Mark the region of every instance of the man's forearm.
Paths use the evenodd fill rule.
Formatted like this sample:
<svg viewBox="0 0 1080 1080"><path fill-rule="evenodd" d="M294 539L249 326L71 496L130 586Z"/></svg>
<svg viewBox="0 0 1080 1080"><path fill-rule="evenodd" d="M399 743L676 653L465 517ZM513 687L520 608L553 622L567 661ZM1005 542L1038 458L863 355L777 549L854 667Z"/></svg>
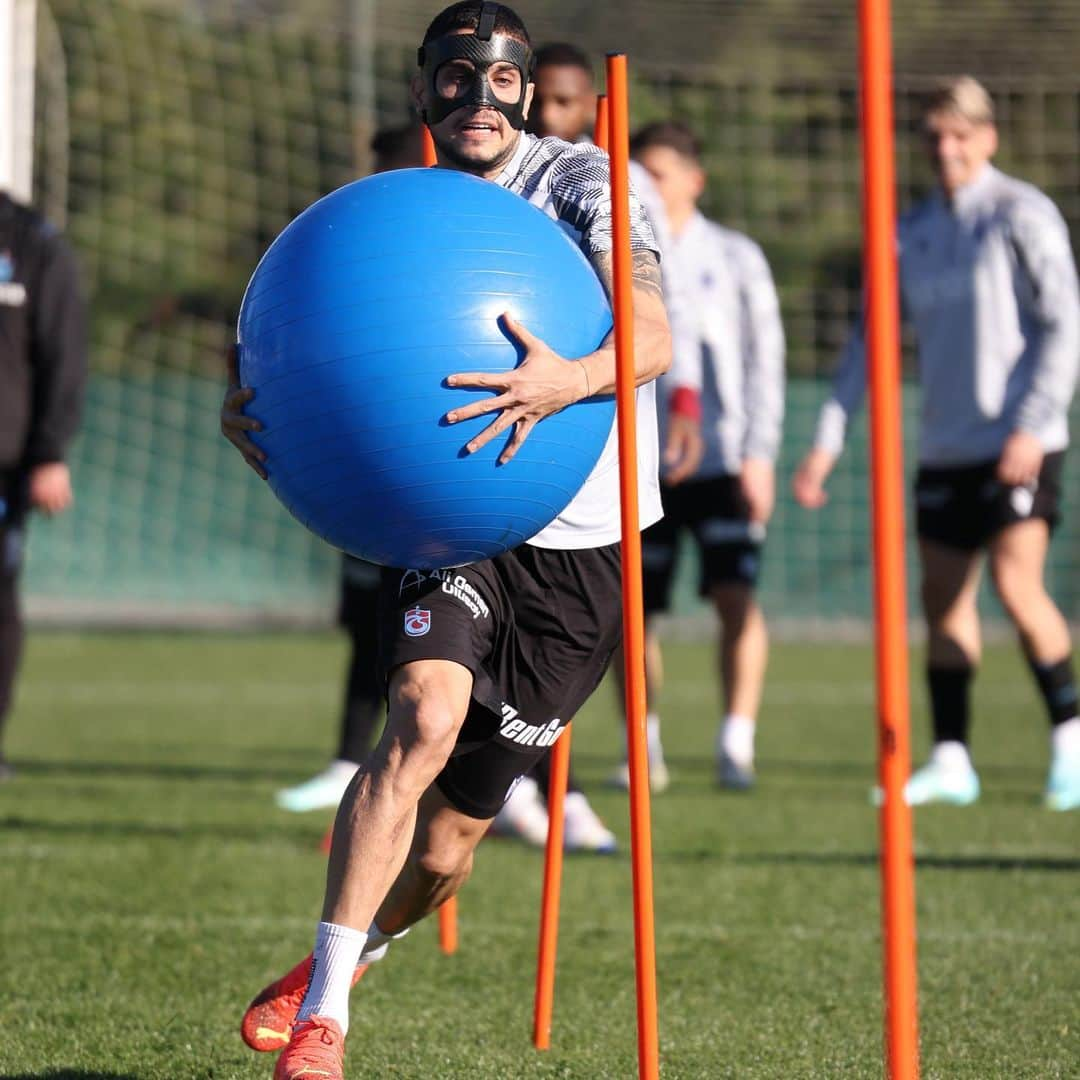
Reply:
<svg viewBox="0 0 1080 1080"><path fill-rule="evenodd" d="M671 362L671 336L663 300L659 266L654 255L648 251L633 253L633 337L635 385L641 385L655 379L669 369ZM614 330L608 336L598 350L580 360L588 378L588 395L614 393L616 377ZM593 264L610 298L614 295L611 256L606 254L596 258Z"/></svg>

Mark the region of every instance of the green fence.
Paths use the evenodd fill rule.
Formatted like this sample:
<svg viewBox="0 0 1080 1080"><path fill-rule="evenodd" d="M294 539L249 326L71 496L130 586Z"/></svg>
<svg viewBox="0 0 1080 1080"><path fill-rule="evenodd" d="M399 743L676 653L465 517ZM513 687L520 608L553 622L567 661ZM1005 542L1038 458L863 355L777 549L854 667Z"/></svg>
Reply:
<svg viewBox="0 0 1080 1080"><path fill-rule="evenodd" d="M295 522L217 432L221 385L204 377L159 373L138 377L95 376L91 383L84 430L74 449L73 467L77 498L73 512L56 520L33 523L27 589L32 613L59 620L88 618L211 622L238 618L328 618L333 611L337 555ZM788 386L788 410L776 513L770 529L763 586L764 601L772 617L829 621L868 617L872 604L865 417L860 417L830 488L830 503L820 512L804 511L788 495L788 478L808 443L825 383L795 379ZM1076 485L1067 485L1066 520L1053 546L1052 586L1072 619L1080 618L1080 503ZM685 560L678 593L678 612L696 610L693 557ZM914 392L905 394L905 432L910 445L916 431Z"/></svg>

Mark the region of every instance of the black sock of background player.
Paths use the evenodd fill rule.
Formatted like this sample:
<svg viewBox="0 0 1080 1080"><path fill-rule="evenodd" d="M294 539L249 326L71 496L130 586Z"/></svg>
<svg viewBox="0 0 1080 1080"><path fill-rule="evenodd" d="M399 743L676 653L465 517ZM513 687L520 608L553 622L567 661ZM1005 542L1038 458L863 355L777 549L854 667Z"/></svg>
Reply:
<svg viewBox="0 0 1080 1080"><path fill-rule="evenodd" d="M377 675L372 644L354 632L351 636L351 649L337 758L357 763L363 762L375 742L377 726L384 715L384 695Z"/></svg>
<svg viewBox="0 0 1080 1080"><path fill-rule="evenodd" d="M10 708L23 642L23 629L18 607L14 576L2 575L0 579L0 760L3 760L3 744L4 724Z"/></svg>
<svg viewBox="0 0 1080 1080"><path fill-rule="evenodd" d="M955 741L967 745L970 721L970 685L975 670L970 667L954 668L927 666L927 680L930 699L932 724L934 742Z"/></svg>
<svg viewBox="0 0 1080 1080"><path fill-rule="evenodd" d="M541 795L546 803L548 796L551 773L551 760L552 752L550 747L533 769L531 774L536 781ZM580 792L581 788L574 775L571 761L568 774L567 792Z"/></svg>
<svg viewBox="0 0 1080 1080"><path fill-rule="evenodd" d="M1074 718L1078 715L1078 694L1071 656L1052 664L1040 664L1028 656L1028 662L1044 701L1051 725L1056 726Z"/></svg>

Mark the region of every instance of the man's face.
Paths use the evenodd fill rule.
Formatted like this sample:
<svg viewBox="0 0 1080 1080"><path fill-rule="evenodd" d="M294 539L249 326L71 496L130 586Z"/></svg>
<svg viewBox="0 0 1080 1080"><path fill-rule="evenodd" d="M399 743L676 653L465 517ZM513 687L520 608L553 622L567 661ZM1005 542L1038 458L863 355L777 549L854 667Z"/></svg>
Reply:
<svg viewBox="0 0 1080 1080"><path fill-rule="evenodd" d="M430 125L431 136L440 154L456 168L485 177L496 176L513 154L519 134L497 108L464 106L452 111L440 121ZM478 71L470 60L453 58L438 69L434 79L434 94L445 100L452 100L467 93L475 79L486 77L493 93L502 103L513 104L520 99L522 76L520 70L512 63L501 61L493 63L484 71ZM428 95L432 92L425 85L422 77L418 76L413 81L413 99L421 111L429 107ZM526 88L524 110L527 117L534 87L530 82Z"/></svg>
<svg viewBox="0 0 1080 1080"><path fill-rule="evenodd" d="M924 119L923 130L928 157L941 186L947 195L953 195L957 190L971 182L997 150L997 131L992 123L973 123L954 111L930 112Z"/></svg>
<svg viewBox="0 0 1080 1080"><path fill-rule="evenodd" d="M579 67L566 65L544 65L538 67L535 74L535 92L528 130L540 137L554 136L573 143L591 129L595 120L596 94L588 74Z"/></svg>
<svg viewBox="0 0 1080 1080"><path fill-rule="evenodd" d="M694 208L704 188L704 172L697 163L667 146L648 147L636 154L636 158L652 178L668 215L675 220L685 218Z"/></svg>

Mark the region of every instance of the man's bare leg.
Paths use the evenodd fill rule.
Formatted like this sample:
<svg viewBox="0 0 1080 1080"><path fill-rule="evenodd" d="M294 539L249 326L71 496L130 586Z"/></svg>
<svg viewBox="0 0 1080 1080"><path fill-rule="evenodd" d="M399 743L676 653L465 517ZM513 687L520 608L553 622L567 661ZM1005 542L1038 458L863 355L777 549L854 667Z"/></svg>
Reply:
<svg viewBox="0 0 1080 1080"><path fill-rule="evenodd" d="M421 660L402 665L390 676L388 722L376 750L359 768L342 801L334 827L322 919L318 927L310 982L297 1018L300 1022L313 1014L336 1022L344 1032L348 1026L348 994L376 912L402 869L414 838L418 804L449 757L468 709L473 677L465 666L446 660Z"/></svg>
<svg viewBox="0 0 1080 1080"><path fill-rule="evenodd" d="M1045 793L1046 806L1056 810L1080 809L1080 713L1077 682L1072 661L1072 643L1067 623L1044 586L1045 563L1049 542L1049 528L1044 520L1030 520L1007 527L994 538L990 548L990 563L996 589L1019 634L1024 651L1046 709L1051 728L1051 763Z"/></svg>
<svg viewBox="0 0 1080 1080"><path fill-rule="evenodd" d="M391 675L387 728L370 758L360 766L338 809L327 875L327 884L322 916L324 921L365 931L401 869L411 845L419 800L447 761L469 705L473 677L467 669L452 661L426 660L403 665Z"/></svg>
<svg viewBox="0 0 1080 1080"><path fill-rule="evenodd" d="M715 586L712 596L721 626L717 659L725 707L724 723L717 739L717 760L719 780L725 786L740 788L750 786L753 781L754 739L768 657L768 633L764 617L751 586L739 582Z"/></svg>
<svg viewBox="0 0 1080 1080"><path fill-rule="evenodd" d="M375 916L375 923L385 934L396 935L423 919L457 893L471 873L475 849L487 831L492 819L477 819L464 814L453 806L436 786L431 786L421 799L412 844L401 870Z"/></svg>

